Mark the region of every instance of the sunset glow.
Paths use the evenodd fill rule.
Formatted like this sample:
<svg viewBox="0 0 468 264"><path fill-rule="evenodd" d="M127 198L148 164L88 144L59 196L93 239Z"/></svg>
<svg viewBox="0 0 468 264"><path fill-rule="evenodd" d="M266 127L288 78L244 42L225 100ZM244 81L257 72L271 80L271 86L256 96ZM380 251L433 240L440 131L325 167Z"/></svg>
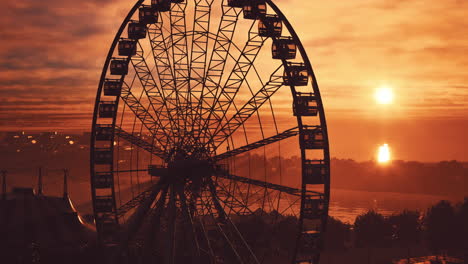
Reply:
<svg viewBox="0 0 468 264"><path fill-rule="evenodd" d="M380 163L387 163L391 160L391 156L390 151L388 144L384 144L380 146L379 145L377 161Z"/></svg>
<svg viewBox="0 0 468 264"><path fill-rule="evenodd" d="M393 101L393 91L390 87L386 86L382 86L377 89L375 94L375 98L378 104L391 104Z"/></svg>

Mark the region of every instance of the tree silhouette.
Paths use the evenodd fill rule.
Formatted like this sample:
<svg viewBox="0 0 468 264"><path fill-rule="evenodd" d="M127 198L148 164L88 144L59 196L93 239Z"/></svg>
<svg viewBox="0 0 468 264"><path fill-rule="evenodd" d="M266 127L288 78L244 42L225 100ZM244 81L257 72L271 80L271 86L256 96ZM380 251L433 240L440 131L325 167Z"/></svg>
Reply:
<svg viewBox="0 0 468 264"><path fill-rule="evenodd" d="M453 248L455 245L455 237L457 233L456 226L455 215L455 211L453 206L447 201L441 201L433 206L428 210L424 219L424 226L426 233L426 237L428 244L429 249L438 254L442 253L446 253L447 250Z"/></svg>
<svg viewBox="0 0 468 264"><path fill-rule="evenodd" d="M354 228L356 240L356 245L359 247L368 247L368 263L372 262L371 261L371 254L372 248L381 247L385 246L390 239L391 235L391 227L383 215L371 210L366 213L357 217L355 221Z"/></svg>
<svg viewBox="0 0 468 264"><path fill-rule="evenodd" d="M357 246L363 247L376 247L385 246L389 240L391 236L391 227L382 214L378 213L373 210L371 210L366 213L362 215L357 216L355 222L354 227L356 238L356 242Z"/></svg>
<svg viewBox="0 0 468 264"><path fill-rule="evenodd" d="M325 235L325 249L332 251L341 251L346 249L346 245L350 238L351 226L333 217L328 217L327 228Z"/></svg>
<svg viewBox="0 0 468 264"><path fill-rule="evenodd" d="M456 219L456 226L458 237L457 235L457 240L456 242L460 250L461 249L465 254L465 259L467 259L468 261L468 197L465 197L464 202L460 204L457 206Z"/></svg>
<svg viewBox="0 0 468 264"><path fill-rule="evenodd" d="M396 245L406 247L408 251L407 257L409 264L409 259L411 256L411 246L412 246L420 241L421 230L420 213L416 211L409 211L405 210L402 213L390 216L388 220L392 228L392 239Z"/></svg>
<svg viewBox="0 0 468 264"><path fill-rule="evenodd" d="M421 230L420 213L416 211L412 211L404 210L402 213L390 216L388 220L392 228L392 238L394 242L399 245L406 246L412 245L419 242L420 238Z"/></svg>

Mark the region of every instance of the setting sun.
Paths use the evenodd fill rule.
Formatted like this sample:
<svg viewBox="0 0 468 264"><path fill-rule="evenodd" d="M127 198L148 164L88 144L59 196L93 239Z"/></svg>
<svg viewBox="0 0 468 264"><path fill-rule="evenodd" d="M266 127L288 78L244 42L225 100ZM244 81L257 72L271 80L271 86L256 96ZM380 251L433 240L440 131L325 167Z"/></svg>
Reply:
<svg viewBox="0 0 468 264"><path fill-rule="evenodd" d="M391 104L393 101L393 91L390 87L386 86L381 86L376 90L375 97L377 103L382 104Z"/></svg>
<svg viewBox="0 0 468 264"><path fill-rule="evenodd" d="M384 144L380 146L379 145L377 161L380 163L388 163L390 160L391 159L390 154L390 150L388 144Z"/></svg>

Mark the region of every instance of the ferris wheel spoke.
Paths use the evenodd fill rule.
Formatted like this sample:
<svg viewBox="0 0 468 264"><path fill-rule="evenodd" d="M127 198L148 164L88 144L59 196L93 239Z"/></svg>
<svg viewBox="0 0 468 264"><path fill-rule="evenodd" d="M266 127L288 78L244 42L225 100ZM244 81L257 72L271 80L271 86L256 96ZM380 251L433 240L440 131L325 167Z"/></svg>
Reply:
<svg viewBox="0 0 468 264"><path fill-rule="evenodd" d="M168 191L166 187L162 192L155 206L152 210L152 214L150 215L149 226L149 230L146 231L146 236L144 245L143 250L143 255L147 257L151 260L157 247L156 243L156 239L160 236L161 217L163 213L167 195Z"/></svg>
<svg viewBox="0 0 468 264"><path fill-rule="evenodd" d="M255 113L257 112L259 108L275 94L283 85L283 75L278 73L283 66L281 65L272 73L268 82L251 98L230 118L228 122L218 128L213 138L214 143L216 148L218 147Z"/></svg>
<svg viewBox="0 0 468 264"><path fill-rule="evenodd" d="M130 88L124 81L122 89L121 98L134 114L154 137L158 143L162 146L166 146L167 142L164 141L164 138L168 138L168 135L166 131L158 130L156 124L157 122L145 106L142 105L140 101L136 98L130 90Z"/></svg>
<svg viewBox="0 0 468 264"><path fill-rule="evenodd" d="M253 214L253 213L245 201L238 200L240 199L234 195L232 191L229 190L229 187L226 186L218 181L217 180L216 185L218 187L217 192L218 197L223 204L231 210L229 211L234 211L238 216L242 216L246 214Z"/></svg>
<svg viewBox="0 0 468 264"><path fill-rule="evenodd" d="M174 76L176 82L176 86L180 86L187 85L189 74L189 64L188 47L186 21L186 14L185 12L187 4L185 0L182 2L173 4L170 13L171 33L172 49Z"/></svg>
<svg viewBox="0 0 468 264"><path fill-rule="evenodd" d="M144 52L142 48L140 43L138 43L138 49L135 55L131 59L132 64L142 86L144 92L149 100L151 108L152 108L157 122L155 123L159 126L156 130L168 131L174 122L164 97L160 89L157 85L152 73L148 66L145 58L144 57ZM170 138L166 138L166 141L170 140Z"/></svg>
<svg viewBox="0 0 468 264"><path fill-rule="evenodd" d="M164 32L163 19L161 18L158 22L149 26L148 30L148 34L157 70L161 88L161 94L165 100L168 100L172 95L175 89L174 78L174 74L173 69L171 65L170 58L171 56L170 51L172 48L172 35L165 37ZM171 106L175 106L175 101L170 101L168 102Z"/></svg>
<svg viewBox="0 0 468 264"><path fill-rule="evenodd" d="M189 75L189 67L188 44L186 33L187 32L186 23L186 12L185 12L187 5L186 1L173 4L170 11L171 34L172 38L172 58L174 75L175 91L175 95L177 104L176 113L178 113L176 118L180 128L179 133L183 133L179 137L186 138L190 138L185 136L185 128L187 123L186 119L189 111L188 96L190 88Z"/></svg>
<svg viewBox="0 0 468 264"><path fill-rule="evenodd" d="M217 90L219 87L225 68L226 63L230 52L232 42L241 11L240 9L231 7L224 3L222 6L222 14L216 35L212 52L203 78L204 82L202 88L198 106L196 107L198 112L198 118L197 123L200 123L201 127L199 129L201 134L203 129L205 121L204 120L207 116L211 114L211 105L215 104ZM220 119L216 113L213 113L216 119Z"/></svg>
<svg viewBox="0 0 468 264"><path fill-rule="evenodd" d="M129 242L134 236L137 232L158 194L164 186L160 183L153 185L153 186L149 195L143 200L139 202L139 206L136 208L135 212L131 215L122 231L119 236L119 242L118 246L115 251L117 254L112 256L111 261L116 261L120 257L122 252L126 249Z"/></svg>
<svg viewBox="0 0 468 264"><path fill-rule="evenodd" d="M290 187L259 180L252 179L245 177L233 175L226 172L217 171L216 177L217 176L220 178L237 181L239 182L246 183L252 185L275 190L295 196L300 196L302 192L302 190L297 188ZM321 196L324 194L322 193L308 190L307 192L306 190L307 195L314 196Z"/></svg>
<svg viewBox="0 0 468 264"><path fill-rule="evenodd" d="M212 224L207 226L206 228L212 228L209 230L217 230L231 250L236 259L238 263L245 263L239 254L238 249L234 244L229 237L229 233L226 232L223 227L225 224L224 212L219 202L215 202L215 199L211 198L211 193L206 197L200 196L200 201L202 206L205 210L212 220ZM213 248L212 250L213 256L212 260L215 260L221 256L217 254L216 255L215 251L220 251L220 248ZM211 234L210 238L213 238L213 234ZM219 207L216 209L214 208Z"/></svg>
<svg viewBox="0 0 468 264"><path fill-rule="evenodd" d="M186 230L188 234L187 234L190 238L188 239L193 241L195 245L195 248L191 248L192 250L191 255L192 253L192 260L195 256L196 259L200 259L201 254L200 245L198 241L198 236L195 229L194 222L192 215L193 215L190 211L189 207L187 203L187 199L183 189L182 189L178 191L179 200L180 200L182 216L182 220L185 224L185 226L183 226L189 230Z"/></svg>
<svg viewBox="0 0 468 264"><path fill-rule="evenodd" d="M130 211L141 204L145 200L149 199L154 187L149 188L149 189L144 191L122 205L115 211L117 211L117 215L120 219L122 217Z"/></svg>
<svg viewBox="0 0 468 264"><path fill-rule="evenodd" d="M168 214L167 225L166 236L166 240L169 243L165 243L165 247L164 249L165 253L164 255L166 264L173 264L175 259L175 247L174 249L176 243L175 238L176 238L175 234L176 226L177 209L176 204L176 194L173 186L171 185L169 188L169 199L167 208Z"/></svg>
<svg viewBox="0 0 468 264"><path fill-rule="evenodd" d="M263 87L264 83L262 79L263 78L261 78L256 66L254 65L256 64L252 64L252 68L254 71L257 78ZM242 53L242 51L237 44L233 42L232 44L235 49L240 53ZM229 56L234 60L238 59L236 58L231 53L230 52Z"/></svg>
<svg viewBox="0 0 468 264"><path fill-rule="evenodd" d="M232 247L235 248L237 253L241 253L241 255L238 255L240 260L244 263L260 263L250 247L237 227L232 221L229 215L228 216L220 204L220 200L217 194L216 189L215 183L211 179L209 182L209 190L211 194L211 198L215 206L214 207L218 213L219 217L221 215L224 222L223 225L217 225L222 229L220 230L226 229L227 232L223 232L229 244L232 244ZM225 235L229 234L229 238Z"/></svg>
<svg viewBox="0 0 468 264"><path fill-rule="evenodd" d="M291 137L299 135L299 131L298 127L295 127L290 129L286 130L281 133L275 135L243 146L226 152L218 155L213 158L214 161L218 161L226 159L231 157L236 156L249 151L280 141Z"/></svg>
<svg viewBox="0 0 468 264"><path fill-rule="evenodd" d="M125 131L119 127L115 127L115 134L120 138L124 139L128 142L148 152L161 158L161 159L165 159L166 157L165 152L158 147L139 137L134 135L135 134L131 133Z"/></svg>
<svg viewBox="0 0 468 264"><path fill-rule="evenodd" d="M178 108L178 102L176 94L176 88L174 70L171 61L172 56L171 52L173 44L172 35L165 37L164 21L163 21L162 15L158 22L149 26L148 33L150 43L158 75L161 88L161 95L163 100L167 106L167 110L173 118L172 123L172 126L169 133L172 137L176 137L176 132L178 132L180 128L177 120L173 119L178 119L178 115L174 113L179 113Z"/></svg>
<svg viewBox="0 0 468 264"><path fill-rule="evenodd" d="M210 38L211 7L214 0L195 0L195 7L194 20L192 34L191 54L189 67L190 67L189 75L190 85L190 90L188 96L188 103L190 111L190 115L189 117L192 123L192 131L195 131L194 137L198 137L201 119L197 116L199 113L198 108L194 105L200 105L203 90L206 66L206 59L208 52L208 42Z"/></svg>
<svg viewBox="0 0 468 264"><path fill-rule="evenodd" d="M215 101L212 105L204 127L208 130L214 122L219 127L232 104L238 92L245 80L267 38L259 35L253 22L248 34L249 38L233 68L224 84L218 90ZM222 118L219 119L211 119L212 113L215 113Z"/></svg>

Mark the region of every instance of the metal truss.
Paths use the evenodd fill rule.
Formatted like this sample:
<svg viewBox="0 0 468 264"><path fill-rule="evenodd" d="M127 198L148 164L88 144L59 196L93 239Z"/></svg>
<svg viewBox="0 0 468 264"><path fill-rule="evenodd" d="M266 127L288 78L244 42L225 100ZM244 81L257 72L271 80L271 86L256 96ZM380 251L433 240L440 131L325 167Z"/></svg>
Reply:
<svg viewBox="0 0 468 264"><path fill-rule="evenodd" d="M186 0L182 2L173 4L170 11L170 16L172 43L172 57L174 77L175 95L177 104L176 111L176 121L179 128L179 135L177 135L182 142L190 138L186 136L187 118L187 112L189 111L188 100L188 93L190 88L189 75L189 67L188 44L186 33L186 23L185 10L187 5ZM180 142L179 144L184 144Z"/></svg>
<svg viewBox="0 0 468 264"><path fill-rule="evenodd" d="M233 68L233 69L225 83L218 91L215 102L212 106L209 114L204 126L204 131L210 131L214 125L217 129L221 125L222 121L225 117L229 109L234 102L234 100L241 86L244 82L258 55L266 39L266 37L259 36L254 23L249 31L249 38ZM215 118L210 118L213 114Z"/></svg>
<svg viewBox="0 0 468 264"><path fill-rule="evenodd" d="M219 199L228 209L233 211L238 215L249 215L253 214L252 210L246 204L246 203L237 197L229 190L224 186L217 181L216 180L215 184L217 188L217 195Z"/></svg>
<svg viewBox="0 0 468 264"><path fill-rule="evenodd" d="M152 154L157 156L164 160L166 156L165 152L156 146L144 140L139 137L125 131L119 127L115 127L115 134L119 137L140 148L147 151Z"/></svg>
<svg viewBox="0 0 468 264"><path fill-rule="evenodd" d="M127 213L134 208L138 206L145 200L149 198L151 194L153 188L151 188L141 193L121 206L117 209L117 215L119 218L123 216Z"/></svg>
<svg viewBox="0 0 468 264"><path fill-rule="evenodd" d="M215 161L220 161L249 151L268 145L285 139L291 137L295 136L299 134L299 130L298 127L294 127L276 135L255 142L238 148L224 153L216 156L212 159Z"/></svg>
<svg viewBox="0 0 468 264"><path fill-rule="evenodd" d="M279 73L282 66L280 66L274 71L270 77L269 81L246 103L230 118L228 122L221 126L214 134L213 139L215 147L217 147L221 144L229 137L246 121L266 102L273 96L275 92L279 90L283 85L283 75Z"/></svg>
<svg viewBox="0 0 468 264"><path fill-rule="evenodd" d="M216 174L216 176L222 178L235 181L252 185L268 189L279 191L290 195L297 196L301 196L303 190L299 189L272 183L264 181L247 178L230 174L227 172L219 170ZM320 197L324 195L320 192L310 191L305 192L310 196L315 196Z"/></svg>
<svg viewBox="0 0 468 264"><path fill-rule="evenodd" d="M168 136L165 131L159 130L156 119L152 116L146 107L142 105L140 101L135 97L131 91L129 86L124 82L122 87L121 98L134 114L141 122L147 129L161 146L165 146L163 139Z"/></svg>
<svg viewBox="0 0 468 264"><path fill-rule="evenodd" d="M195 0L195 9L193 29L193 35L191 49L189 78L190 80L190 89L188 97L188 102L190 110L190 114L189 117L192 122L192 127L193 137L198 138L200 134L201 125L200 124L201 120L197 116L198 109L196 106L200 105L203 89L205 77L206 63L210 30L211 7L214 0Z"/></svg>
<svg viewBox="0 0 468 264"><path fill-rule="evenodd" d="M131 59L132 64L139 79L144 91L148 98L151 106L154 111L156 126L154 129L158 131L163 131L166 137L163 142L169 143L174 139L165 131L171 131L174 126L174 122L168 109L165 99L156 83L152 74L148 66L144 57L144 53L142 48L140 44L138 46L139 48L136 53Z"/></svg>
<svg viewBox="0 0 468 264"><path fill-rule="evenodd" d="M217 94L225 67L228 56L229 56L233 38L241 10L222 4L222 16L216 36L214 46L204 78L204 85L201 94L198 107L198 117L200 120L196 123L203 123L199 129L202 130L206 127L206 120L211 114L215 115L216 120L220 118L217 114L211 111L213 106L216 102ZM201 131L199 132L205 134Z"/></svg>
<svg viewBox="0 0 468 264"><path fill-rule="evenodd" d="M157 71L161 89L160 92L163 99L167 106L168 114L172 116L173 128L169 131L170 137L176 140L181 133L179 123L178 107L178 99L175 80L174 69L171 60L172 56L171 53L173 42L171 33L167 38L164 34L164 22L161 14L158 22L149 26L148 31L148 35ZM151 97L153 94L149 93Z"/></svg>
<svg viewBox="0 0 468 264"><path fill-rule="evenodd" d="M148 30L148 34L156 67L156 71L157 70L161 88L161 93L164 99L168 101L168 103L172 108L176 106L176 102L171 100L172 94L175 90L174 77L173 69L171 65L169 49L170 50L173 46L166 43L172 43L172 37L171 35L166 38L164 37L163 28L164 26L162 17L161 16L158 22L149 26Z"/></svg>

